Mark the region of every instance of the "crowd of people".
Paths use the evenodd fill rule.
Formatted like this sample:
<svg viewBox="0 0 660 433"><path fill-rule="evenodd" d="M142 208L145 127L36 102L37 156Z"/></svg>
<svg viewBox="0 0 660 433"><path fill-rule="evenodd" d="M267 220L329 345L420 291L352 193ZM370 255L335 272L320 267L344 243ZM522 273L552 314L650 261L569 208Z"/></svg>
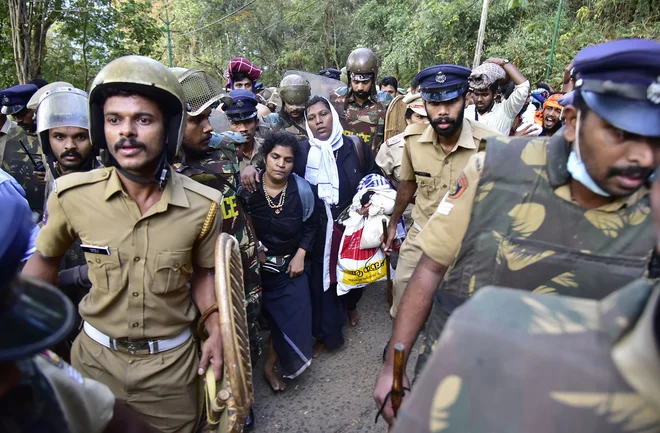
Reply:
<svg viewBox="0 0 660 433"><path fill-rule="evenodd" d="M147 57L127 56L113 60L99 72L88 92L69 83L38 80L1 90L0 141L0 335L0 425L12 431L138 431L195 432L205 423L199 397L208 370L223 378L223 342L215 287L216 243L221 232L235 237L240 251L251 364L264 357L263 376L274 392L282 392L320 356L330 356L344 344L344 326L360 326L359 304L366 285L385 278L386 255L398 254L389 308L393 326L373 394L379 413L398 432L424 432L539 431L622 431L604 409L614 393L630 396L616 411L644 411L636 425L659 432L660 410L655 381L660 370L656 238L649 197L653 194L655 221L660 213L660 186L651 187L660 159L660 43L632 38L584 48L565 69L560 91L541 81L534 86L510 61L493 57L474 69L444 63L422 69L405 90L394 77L379 77L379 58L368 47L351 51L342 70L327 68L317 74L291 70L272 88L260 83L261 68L242 57L231 59L222 83L201 68L167 67ZM405 364L420 333L425 337L416 370L418 381L400 411L393 403L394 344L403 344ZM377 232L375 246L365 247L367 234L384 221L385 231ZM238 419L242 430L254 428L253 409ZM540 377L527 363L546 366ZM561 351L574 352L576 359L564 360ZM346 268L346 263L361 262L359 270ZM601 362L597 373L588 366Z"/></svg>

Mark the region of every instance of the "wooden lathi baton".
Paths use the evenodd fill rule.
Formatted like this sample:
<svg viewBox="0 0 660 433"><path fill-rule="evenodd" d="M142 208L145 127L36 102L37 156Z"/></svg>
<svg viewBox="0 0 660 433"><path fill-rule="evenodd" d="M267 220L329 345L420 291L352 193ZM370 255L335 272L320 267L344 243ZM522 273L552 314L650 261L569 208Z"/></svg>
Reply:
<svg viewBox="0 0 660 433"><path fill-rule="evenodd" d="M386 254L386 264L387 286L387 290L388 302L390 308L393 304L393 283L391 277L391 259L389 254ZM383 233L385 241L387 241L387 222L384 218L382 221Z"/></svg>
<svg viewBox="0 0 660 433"><path fill-rule="evenodd" d="M397 343L394 347L393 383L390 396L394 415L396 417L399 408L400 408L404 392L403 386L404 368L404 345L401 343Z"/></svg>

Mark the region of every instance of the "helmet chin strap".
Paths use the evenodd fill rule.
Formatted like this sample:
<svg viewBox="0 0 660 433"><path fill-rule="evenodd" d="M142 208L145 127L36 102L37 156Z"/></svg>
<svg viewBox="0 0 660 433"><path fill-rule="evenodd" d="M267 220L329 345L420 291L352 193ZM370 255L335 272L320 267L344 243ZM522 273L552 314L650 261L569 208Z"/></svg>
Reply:
<svg viewBox="0 0 660 433"><path fill-rule="evenodd" d="M160 192L166 185L169 175L167 159L167 149L165 148L161 155L158 165L151 179L140 177L132 174L120 167L115 159L116 168L119 172L131 181L142 184L157 184Z"/></svg>

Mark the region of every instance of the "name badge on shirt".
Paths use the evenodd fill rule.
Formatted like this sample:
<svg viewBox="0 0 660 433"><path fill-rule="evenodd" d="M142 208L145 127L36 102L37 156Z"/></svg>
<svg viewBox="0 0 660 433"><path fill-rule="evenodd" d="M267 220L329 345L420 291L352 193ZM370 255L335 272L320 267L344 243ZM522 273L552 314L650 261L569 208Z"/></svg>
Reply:
<svg viewBox="0 0 660 433"><path fill-rule="evenodd" d="M84 252L96 254L108 255L109 256L111 254L108 246L104 246L84 245L84 244L79 247L82 249L83 253Z"/></svg>
<svg viewBox="0 0 660 433"><path fill-rule="evenodd" d="M429 177L431 177L431 174L427 172L425 172L415 171L414 174L418 176Z"/></svg>

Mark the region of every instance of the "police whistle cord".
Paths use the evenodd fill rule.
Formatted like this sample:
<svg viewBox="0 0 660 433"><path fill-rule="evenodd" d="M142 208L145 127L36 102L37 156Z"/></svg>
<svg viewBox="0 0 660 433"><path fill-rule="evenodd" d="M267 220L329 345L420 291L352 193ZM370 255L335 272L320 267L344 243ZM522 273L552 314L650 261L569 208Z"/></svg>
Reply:
<svg viewBox="0 0 660 433"><path fill-rule="evenodd" d="M375 423L377 423L379 418L382 414L384 410L388 400L390 397L393 391L389 391L386 395L385 399L378 412L375 419ZM406 391L410 391L410 388L404 387L402 392L401 397L405 397L406 393Z"/></svg>

